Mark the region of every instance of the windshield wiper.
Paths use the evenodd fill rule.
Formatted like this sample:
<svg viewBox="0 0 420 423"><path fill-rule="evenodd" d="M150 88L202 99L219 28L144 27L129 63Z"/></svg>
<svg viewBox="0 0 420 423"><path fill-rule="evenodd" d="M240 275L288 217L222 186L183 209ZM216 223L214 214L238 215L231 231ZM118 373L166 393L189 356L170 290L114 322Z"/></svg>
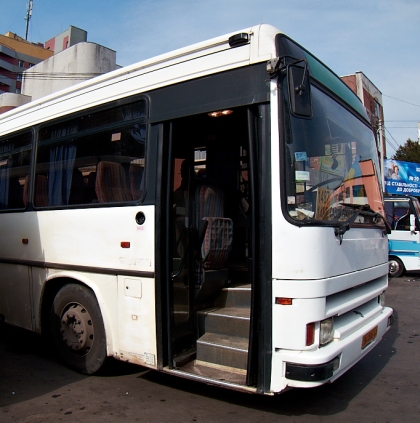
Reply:
<svg viewBox="0 0 420 423"><path fill-rule="evenodd" d="M350 208L354 210L353 214L341 225L337 229L337 226L334 231L335 235L339 237L340 241L340 245L342 244L343 236L349 229L359 215L375 218L373 219L382 219L385 224L386 230L389 235L391 233L391 229L387 221L381 213L375 212L368 204L360 205L362 204L344 203L338 203L342 206Z"/></svg>

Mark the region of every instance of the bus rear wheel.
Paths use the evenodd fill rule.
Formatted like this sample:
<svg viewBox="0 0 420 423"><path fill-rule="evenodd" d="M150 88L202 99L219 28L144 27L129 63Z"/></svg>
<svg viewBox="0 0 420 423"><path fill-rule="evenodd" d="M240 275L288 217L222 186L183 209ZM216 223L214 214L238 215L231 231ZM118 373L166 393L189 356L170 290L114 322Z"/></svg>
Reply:
<svg viewBox="0 0 420 423"><path fill-rule="evenodd" d="M400 259L396 257L390 257L389 260L389 276L393 277L397 277L401 276L404 271L404 266Z"/></svg>
<svg viewBox="0 0 420 423"><path fill-rule="evenodd" d="M107 357L106 348L106 342L104 326L98 303L95 296L91 290L83 286L75 284L67 284L62 287L55 297L52 305L50 318L52 339L59 355L66 365L73 369L85 374L92 374L98 371L105 362Z"/></svg>

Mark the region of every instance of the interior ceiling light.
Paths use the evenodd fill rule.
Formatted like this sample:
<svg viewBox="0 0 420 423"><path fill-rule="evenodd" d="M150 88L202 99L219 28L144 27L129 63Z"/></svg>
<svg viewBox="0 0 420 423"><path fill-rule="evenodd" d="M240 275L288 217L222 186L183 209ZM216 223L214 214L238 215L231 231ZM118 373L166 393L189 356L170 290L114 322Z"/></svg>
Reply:
<svg viewBox="0 0 420 423"><path fill-rule="evenodd" d="M221 111L217 111L209 113L208 112L208 116L213 117L218 117L225 116L229 115L233 113L233 110L223 110Z"/></svg>

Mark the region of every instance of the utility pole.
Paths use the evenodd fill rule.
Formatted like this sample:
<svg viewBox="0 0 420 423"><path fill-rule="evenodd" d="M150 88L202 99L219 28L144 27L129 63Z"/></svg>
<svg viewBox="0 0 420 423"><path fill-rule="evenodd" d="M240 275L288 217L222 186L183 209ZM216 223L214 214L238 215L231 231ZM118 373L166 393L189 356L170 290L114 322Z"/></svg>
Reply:
<svg viewBox="0 0 420 423"><path fill-rule="evenodd" d="M29 20L30 21L32 14L33 4L33 0L29 0L27 6L27 13L25 18L24 18L26 21L26 31L25 40L28 40Z"/></svg>

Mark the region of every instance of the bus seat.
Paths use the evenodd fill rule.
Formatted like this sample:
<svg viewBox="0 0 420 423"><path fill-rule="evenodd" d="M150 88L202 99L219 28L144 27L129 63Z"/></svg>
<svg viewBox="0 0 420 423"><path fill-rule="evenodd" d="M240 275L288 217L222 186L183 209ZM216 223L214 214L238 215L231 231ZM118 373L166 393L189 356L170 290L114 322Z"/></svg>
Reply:
<svg viewBox="0 0 420 423"><path fill-rule="evenodd" d="M72 176L71 187L69 199L69 204L83 204L85 195L85 186L84 179L82 173L78 169L74 169Z"/></svg>
<svg viewBox="0 0 420 423"><path fill-rule="evenodd" d="M206 226L201 247L201 257L204 269L220 269L225 267L231 249L232 241L232 235L233 229L232 220L227 218L213 217L204 217L202 220L206 221Z"/></svg>
<svg viewBox="0 0 420 423"><path fill-rule="evenodd" d="M195 191L195 224L197 228L198 228L203 217L224 217L224 197L223 193L220 188L214 186L204 185L199 185Z"/></svg>
<svg viewBox="0 0 420 423"><path fill-rule="evenodd" d="M96 182L96 172L95 171L91 172L90 172L87 178L87 183L85 191L85 203L93 203L98 202L95 188Z"/></svg>
<svg viewBox="0 0 420 423"><path fill-rule="evenodd" d="M201 250L201 260L203 268L210 269L216 269L224 267L229 255L231 249L232 241L233 224L231 219L224 218L224 199L223 192L217 187L205 185L201 185L196 188L195 195L195 205L196 209L195 216L195 223L198 233Z"/></svg>
<svg viewBox="0 0 420 423"><path fill-rule="evenodd" d="M19 182L19 178L11 178L9 182L9 190L8 207L11 208L19 208L23 207L23 188Z"/></svg>
<svg viewBox="0 0 420 423"><path fill-rule="evenodd" d="M137 200L141 198L143 194L143 183L144 167L140 165L131 163L129 169L129 173L130 189L133 200Z"/></svg>
<svg viewBox="0 0 420 423"><path fill-rule="evenodd" d="M24 207L27 207L29 199L29 175L26 175L25 178L23 188L23 203Z"/></svg>
<svg viewBox="0 0 420 423"><path fill-rule="evenodd" d="M102 161L98 163L95 187L96 194L100 203L107 202L120 202L131 201L132 197L128 186L123 166L121 164L114 162Z"/></svg>
<svg viewBox="0 0 420 423"><path fill-rule="evenodd" d="M195 273L196 277L196 287L198 290L196 298L196 304L209 303L215 299L226 282L228 277L228 272L226 267L226 263L229 257L232 245L233 223L231 219L223 217L224 213L224 198L223 193L219 188L207 185L203 185L196 188L195 195L195 223L198 236L198 247L199 251L197 256Z"/></svg>
<svg viewBox="0 0 420 423"><path fill-rule="evenodd" d="M47 176L43 175L36 175L35 184L35 189L34 200L35 206L40 207L44 207L49 205L48 192L48 180ZM27 185L26 183L25 186Z"/></svg>

